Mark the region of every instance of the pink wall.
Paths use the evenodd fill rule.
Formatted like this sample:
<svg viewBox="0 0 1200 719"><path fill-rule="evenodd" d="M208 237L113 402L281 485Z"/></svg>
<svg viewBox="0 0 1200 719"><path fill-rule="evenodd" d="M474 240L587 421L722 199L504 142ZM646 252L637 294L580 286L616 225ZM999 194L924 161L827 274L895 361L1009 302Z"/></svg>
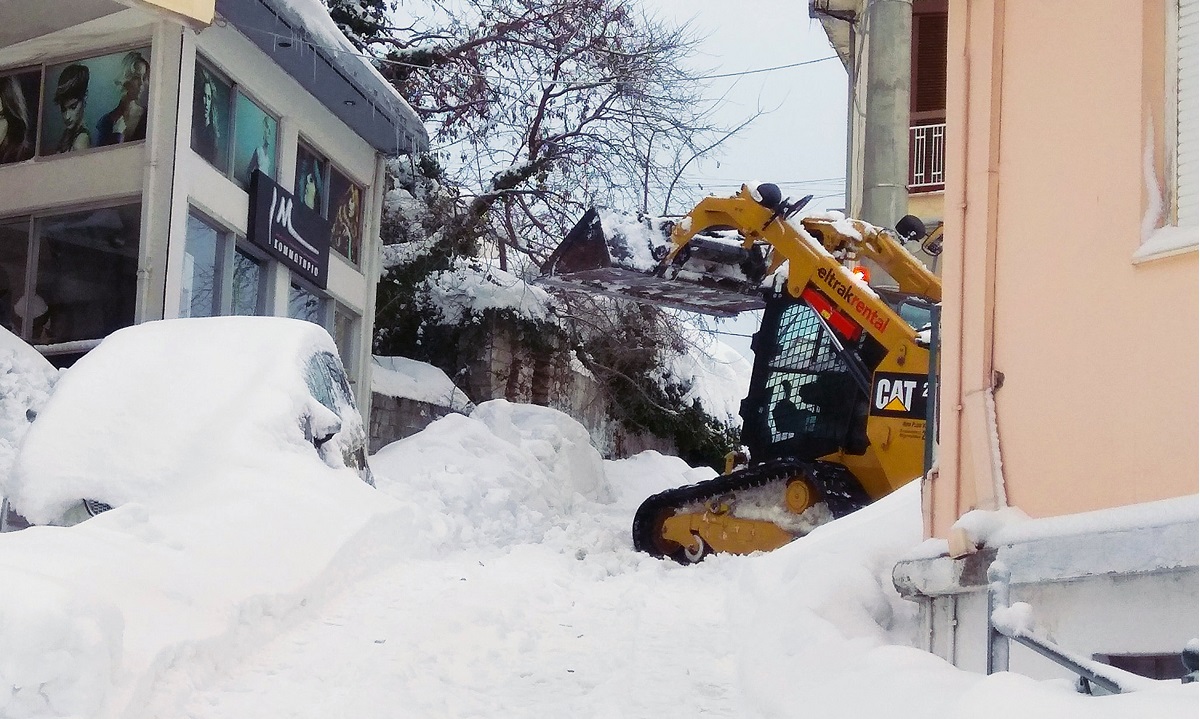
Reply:
<svg viewBox="0 0 1200 719"><path fill-rule="evenodd" d="M984 397L996 370L1005 378L994 396L1007 502L1036 517L1070 513L1197 493L1199 279L1196 252L1134 266L1131 258L1141 241L1141 226L1148 204L1143 160L1149 146L1162 176L1164 86L1162 1L1058 0L1051 2L974 1L950 4L944 332L940 475L931 486L929 532L942 537L958 516L972 508L993 508L991 429Z"/></svg>

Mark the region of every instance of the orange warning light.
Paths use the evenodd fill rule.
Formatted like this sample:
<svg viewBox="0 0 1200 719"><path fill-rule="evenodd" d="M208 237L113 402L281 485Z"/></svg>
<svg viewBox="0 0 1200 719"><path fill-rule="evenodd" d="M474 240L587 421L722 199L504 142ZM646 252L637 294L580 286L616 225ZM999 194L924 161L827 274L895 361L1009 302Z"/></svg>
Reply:
<svg viewBox="0 0 1200 719"><path fill-rule="evenodd" d="M856 266L852 269L852 273L859 279L865 282L869 283L870 279L870 272L868 268L860 265L861 266Z"/></svg>

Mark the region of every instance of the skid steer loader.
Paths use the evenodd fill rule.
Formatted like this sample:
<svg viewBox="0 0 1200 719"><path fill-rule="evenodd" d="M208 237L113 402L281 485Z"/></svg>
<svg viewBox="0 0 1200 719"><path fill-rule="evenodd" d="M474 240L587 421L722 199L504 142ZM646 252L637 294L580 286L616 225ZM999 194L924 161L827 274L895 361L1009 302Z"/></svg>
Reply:
<svg viewBox="0 0 1200 719"><path fill-rule="evenodd" d="M834 214L799 216L806 200L786 201L777 186L766 183L725 198L707 197L674 223L590 209L543 265L540 283L564 290L590 292L723 317L763 308L763 321L752 342L755 359L749 392L741 405L742 443L749 451L748 461L711 480L662 492L643 501L632 522L636 549L684 563L697 562L711 552L744 553L777 549L827 520L853 512L918 477L924 469L926 416L931 379L928 329L931 311L941 298L941 281L903 247L903 242L923 239L924 227L916 217L904 217L895 232ZM896 288L874 288L845 265L866 258L874 261L896 280Z"/></svg>

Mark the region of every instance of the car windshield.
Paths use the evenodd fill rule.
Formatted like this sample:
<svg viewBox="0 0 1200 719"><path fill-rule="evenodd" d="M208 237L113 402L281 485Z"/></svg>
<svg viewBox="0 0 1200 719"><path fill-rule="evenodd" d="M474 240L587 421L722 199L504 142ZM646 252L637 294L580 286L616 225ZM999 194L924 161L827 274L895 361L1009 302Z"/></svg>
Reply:
<svg viewBox="0 0 1200 719"><path fill-rule="evenodd" d="M319 352L309 357L304 370L304 378L309 391L323 406L340 415L347 408L356 408L349 384L337 357L328 352Z"/></svg>

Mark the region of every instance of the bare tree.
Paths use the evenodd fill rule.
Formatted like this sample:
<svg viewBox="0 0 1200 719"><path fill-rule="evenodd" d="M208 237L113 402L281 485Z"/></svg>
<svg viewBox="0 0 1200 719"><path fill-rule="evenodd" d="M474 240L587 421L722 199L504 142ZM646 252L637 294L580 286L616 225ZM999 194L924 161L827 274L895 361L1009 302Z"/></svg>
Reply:
<svg viewBox="0 0 1200 719"><path fill-rule="evenodd" d="M404 24L383 25L387 12L368 12L384 1L335 0L333 12L347 30L362 29L356 40L381 61L381 69L433 128L440 160L466 200L448 228L450 234L469 234L498 241L535 261L543 259L585 208L594 203L646 209L667 191L677 173L677 162L710 151L729 130L715 124L704 86L682 67L697 40L688 26L675 27L645 13L626 0L430 0L402 5Z"/></svg>
<svg viewBox="0 0 1200 719"><path fill-rule="evenodd" d="M450 255L466 252L495 258L501 269L528 276L547 257L590 205L644 210L667 206L672 189L689 163L713 150L743 126L728 129L715 122L707 86L684 68L697 39L688 26L674 26L645 13L630 0L406 0L395 13L391 0L328 0L334 18L361 49L379 59L380 70L410 102L432 131L433 156L416 175L437 176L443 200L422 222L438 239L440 256L393 271L381 282L377 318L377 347L426 352L433 346L412 347L426 321L418 317L421 273L446 268ZM673 424L681 445L715 446L722 429L698 419L698 411L683 400L688 388L664 378L657 368L663 349L682 351L685 342L677 319L645 306L584 297L563 298L570 319L570 342L583 362L620 399L611 402L627 425L644 428Z"/></svg>

